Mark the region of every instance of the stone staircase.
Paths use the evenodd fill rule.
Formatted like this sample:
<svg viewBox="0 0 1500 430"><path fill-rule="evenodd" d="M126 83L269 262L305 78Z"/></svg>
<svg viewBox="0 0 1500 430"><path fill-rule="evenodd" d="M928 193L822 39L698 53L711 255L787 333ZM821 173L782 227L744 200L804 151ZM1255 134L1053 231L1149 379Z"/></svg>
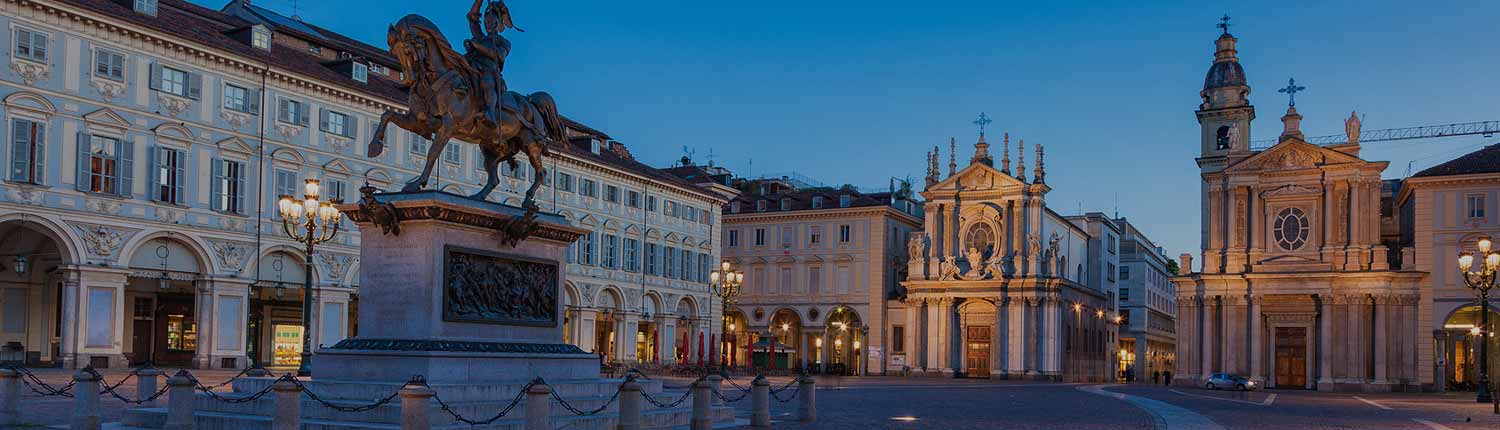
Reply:
<svg viewBox="0 0 1500 430"><path fill-rule="evenodd" d="M571 429L614 429L618 421L618 401L610 402L623 379L589 379L580 380L548 381L549 387L572 406L586 412L610 403L605 410L595 415L577 416L554 401L551 406L552 427ZM194 400L195 422L197 430L270 430L275 392L251 401L232 404L198 391ZM471 384L430 384L431 388L453 412L473 421L487 420L507 406L526 385L524 381L499 383ZM384 405L362 412L342 412L327 407L304 394L301 398L302 428L308 430L400 429L401 414L399 397ZM403 383L336 381L314 379L303 383L311 392L331 404L350 407L368 405L401 389ZM434 429L523 430L526 399L524 395L508 415L489 424L474 426L458 421L435 401L429 402L429 415ZM690 423L692 401L690 397L675 408L665 409L642 400L642 427L647 428L686 428ZM122 430L164 428L167 411L165 407L129 409L125 412L120 422L110 427ZM244 377L231 383L232 391L216 394L225 399L246 398L269 387L277 379L265 377ZM683 396L684 390L665 390L660 380L637 380L643 391L661 403L669 403ZM716 427L729 426L735 422L733 407L717 405L710 410Z"/></svg>

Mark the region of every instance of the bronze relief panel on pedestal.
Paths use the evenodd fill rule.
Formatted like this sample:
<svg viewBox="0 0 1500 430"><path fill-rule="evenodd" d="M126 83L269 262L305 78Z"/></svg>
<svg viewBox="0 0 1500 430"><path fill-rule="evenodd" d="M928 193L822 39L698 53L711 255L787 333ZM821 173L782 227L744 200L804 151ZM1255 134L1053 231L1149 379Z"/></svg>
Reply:
<svg viewBox="0 0 1500 430"><path fill-rule="evenodd" d="M557 325L558 293L560 282L559 266L554 262L450 246L444 249L443 276L444 300L443 315L444 321L491 324L553 327Z"/></svg>

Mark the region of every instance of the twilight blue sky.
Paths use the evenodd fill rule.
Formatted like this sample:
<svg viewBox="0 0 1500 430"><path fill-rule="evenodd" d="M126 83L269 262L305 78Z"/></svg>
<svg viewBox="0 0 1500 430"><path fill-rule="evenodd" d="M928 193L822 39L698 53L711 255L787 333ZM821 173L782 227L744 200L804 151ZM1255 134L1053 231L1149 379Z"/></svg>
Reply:
<svg viewBox="0 0 1500 430"><path fill-rule="evenodd" d="M1088 2L767 0L755 2L509 0L516 23L528 32L507 34L514 46L506 74L512 90L552 92L564 114L612 134L649 165L667 166L691 146L701 162L712 149L717 162L743 175L795 171L826 183L884 187L889 176L923 176L923 152L940 143L946 166L948 137L958 138L960 164L970 155L977 130L970 123L981 110L993 117L992 143L1002 131L1046 148L1050 206L1060 214L1113 210L1137 223L1171 255L1198 249L1198 130L1194 114L1204 74L1211 63L1218 16L1229 13L1260 118L1252 125L1252 140L1279 135L1286 98L1274 91L1292 77L1309 89L1297 97L1308 135L1338 134L1351 109L1360 110L1366 130L1500 119L1496 40L1500 40L1500 2L1357 2ZM470 3L460 0L397 1L303 0L297 12L303 19L384 48L386 26L408 13L426 14L456 42L468 34L462 18ZM1499 139L1473 137L1366 144L1365 158L1392 161L1384 176L1403 177L1410 162L1419 170ZM253 0L258 4L290 15L294 0ZM224 0L194 0L217 9Z"/></svg>

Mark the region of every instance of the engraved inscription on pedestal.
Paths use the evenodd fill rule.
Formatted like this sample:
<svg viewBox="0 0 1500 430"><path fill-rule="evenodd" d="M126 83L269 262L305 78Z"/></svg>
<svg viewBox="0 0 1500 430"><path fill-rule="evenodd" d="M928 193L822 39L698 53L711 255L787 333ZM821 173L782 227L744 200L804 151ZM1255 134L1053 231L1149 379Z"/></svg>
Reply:
<svg viewBox="0 0 1500 430"><path fill-rule="evenodd" d="M445 321L475 323L556 327L557 323L558 292L560 288L560 275L557 263L450 246L444 249L444 300L443 317Z"/></svg>

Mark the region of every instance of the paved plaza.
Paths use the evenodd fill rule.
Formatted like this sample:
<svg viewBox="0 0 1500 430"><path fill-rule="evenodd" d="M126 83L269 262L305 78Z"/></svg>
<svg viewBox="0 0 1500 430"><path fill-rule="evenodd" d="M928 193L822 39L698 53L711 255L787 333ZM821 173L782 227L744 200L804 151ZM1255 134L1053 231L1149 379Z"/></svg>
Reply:
<svg viewBox="0 0 1500 430"><path fill-rule="evenodd" d="M797 401L790 398L795 388L779 394L787 403L772 399L772 413L778 429L1084 429L1402 429L1423 430L1500 428L1500 415L1491 414L1489 406L1474 404L1471 394L1335 394L1300 391L1271 390L1245 393L1143 385L1072 384L926 378L818 378L818 423L809 425L794 422ZM25 428L65 424L72 408L72 398L42 397L23 389L22 416ZM118 420L127 405L108 396L101 401L106 422ZM55 369L37 369L36 374L51 385L67 384L72 372ZM208 386L216 385L234 376L235 372L199 370L193 372ZM674 392L690 383L691 379L664 377L668 390ZM735 402L740 417L749 419L749 398ZM104 371L105 382L114 383L126 377L123 371ZM128 381L118 389L122 393L135 393L134 381ZM770 378L773 389L786 385L790 378ZM733 399L741 396L726 383L726 397ZM737 386L749 387L749 378L734 378Z"/></svg>

